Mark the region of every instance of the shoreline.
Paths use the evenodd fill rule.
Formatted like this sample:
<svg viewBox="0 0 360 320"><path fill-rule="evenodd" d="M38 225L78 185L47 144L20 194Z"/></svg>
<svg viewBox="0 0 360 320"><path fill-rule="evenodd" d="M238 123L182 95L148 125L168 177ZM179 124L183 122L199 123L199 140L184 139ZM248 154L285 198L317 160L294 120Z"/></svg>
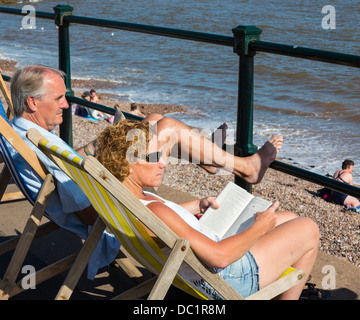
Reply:
<svg viewBox="0 0 360 320"><path fill-rule="evenodd" d="M106 93L106 89L112 86L111 82L105 80L83 79L72 79L71 83L74 93L75 97L80 97L84 91L90 91L91 89L95 89L99 98L99 103L106 106L114 108L115 104L119 104L123 111L128 112L130 111L130 107L131 101L126 100L126 97L108 93ZM157 113L165 114L179 112L187 112L188 108L185 106L181 106L173 104L149 103L143 103L139 101L134 104L144 107L142 111L145 115L149 115L156 112ZM16 70L17 62L12 60L8 60L0 59L0 70L2 70L2 73L11 77L15 70ZM6 82L7 86L10 84Z"/></svg>
<svg viewBox="0 0 360 320"><path fill-rule="evenodd" d="M320 250L337 257L360 268L360 214L346 209L342 206L327 202L315 194L321 186L276 171L269 168L261 183L253 186L253 194L263 197L271 201L279 200L281 210L290 210L300 215L311 218L318 224L321 233L320 244ZM169 164L165 171L163 184L190 194L196 197L203 197L209 195L216 195L229 180L233 181L233 175L211 175L193 164L183 164L177 165ZM105 121L91 121L74 115L73 124L74 149L78 148L95 139L102 130L111 124ZM79 80L74 79L72 85L77 88L74 95L79 96L83 92L77 89L89 90L94 87L98 94L100 103L110 107L119 104L124 111L129 111L131 102L124 100L120 97L100 92L109 84L105 81L100 82L91 80ZM163 114L175 112L188 112L187 108L182 106L159 104L148 104L137 103L145 106L144 114L157 112ZM15 71L16 61L0 60L0 68L4 74L10 75Z"/></svg>

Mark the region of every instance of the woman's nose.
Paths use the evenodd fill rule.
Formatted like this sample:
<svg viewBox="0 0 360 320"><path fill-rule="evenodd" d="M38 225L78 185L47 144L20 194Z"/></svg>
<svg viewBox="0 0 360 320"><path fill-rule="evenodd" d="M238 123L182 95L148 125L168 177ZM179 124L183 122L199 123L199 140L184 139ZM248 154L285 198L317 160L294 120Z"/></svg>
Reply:
<svg viewBox="0 0 360 320"><path fill-rule="evenodd" d="M163 156L161 156L159 160L159 165L161 168L165 168L167 165L167 159Z"/></svg>

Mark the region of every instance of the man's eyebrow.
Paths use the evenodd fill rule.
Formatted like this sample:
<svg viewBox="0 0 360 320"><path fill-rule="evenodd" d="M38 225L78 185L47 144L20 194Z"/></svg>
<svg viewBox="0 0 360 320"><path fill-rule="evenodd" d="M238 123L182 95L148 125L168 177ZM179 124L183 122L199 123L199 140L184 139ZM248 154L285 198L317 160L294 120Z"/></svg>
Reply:
<svg viewBox="0 0 360 320"><path fill-rule="evenodd" d="M55 98L55 100L59 100L65 96L64 94L61 95Z"/></svg>

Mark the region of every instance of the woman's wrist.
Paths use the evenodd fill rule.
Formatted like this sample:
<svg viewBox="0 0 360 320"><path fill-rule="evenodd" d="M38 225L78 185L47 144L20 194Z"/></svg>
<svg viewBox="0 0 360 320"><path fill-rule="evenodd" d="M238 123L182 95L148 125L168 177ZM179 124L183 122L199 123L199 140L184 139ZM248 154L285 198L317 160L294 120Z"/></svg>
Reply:
<svg viewBox="0 0 360 320"><path fill-rule="evenodd" d="M95 140L91 142L84 146L84 151L87 156L91 156L95 157L97 153L97 140Z"/></svg>

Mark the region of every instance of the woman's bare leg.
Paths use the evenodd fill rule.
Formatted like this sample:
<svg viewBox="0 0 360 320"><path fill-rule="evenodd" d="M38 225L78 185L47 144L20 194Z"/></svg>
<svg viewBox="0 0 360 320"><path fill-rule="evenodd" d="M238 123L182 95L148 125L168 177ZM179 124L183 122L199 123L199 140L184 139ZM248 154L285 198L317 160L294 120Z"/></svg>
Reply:
<svg viewBox="0 0 360 320"><path fill-rule="evenodd" d="M296 213L289 211L277 211L276 214L276 226L278 226L281 224L294 219L299 218L299 217Z"/></svg>
<svg viewBox="0 0 360 320"><path fill-rule="evenodd" d="M292 219L279 225L274 229L262 237L258 241L250 250L254 257L259 267L260 283L260 288L265 287L278 279L284 271L291 267L302 269L307 275L300 283L282 294L278 299L298 299L302 291L308 276L314 266L318 250L319 234L319 230L316 224L310 219L301 216L300 218Z"/></svg>
<svg viewBox="0 0 360 320"><path fill-rule="evenodd" d="M274 137L268 141L253 155L246 157L237 157L227 152L210 141L185 124L174 119L165 117L156 122L159 143L159 147L166 151L168 155L174 153L174 146L177 146L175 150L178 158L185 158L194 163L199 164L223 168L231 172L250 183L256 183L260 182L270 164L275 160L277 155L281 148L283 140L282 136Z"/></svg>

